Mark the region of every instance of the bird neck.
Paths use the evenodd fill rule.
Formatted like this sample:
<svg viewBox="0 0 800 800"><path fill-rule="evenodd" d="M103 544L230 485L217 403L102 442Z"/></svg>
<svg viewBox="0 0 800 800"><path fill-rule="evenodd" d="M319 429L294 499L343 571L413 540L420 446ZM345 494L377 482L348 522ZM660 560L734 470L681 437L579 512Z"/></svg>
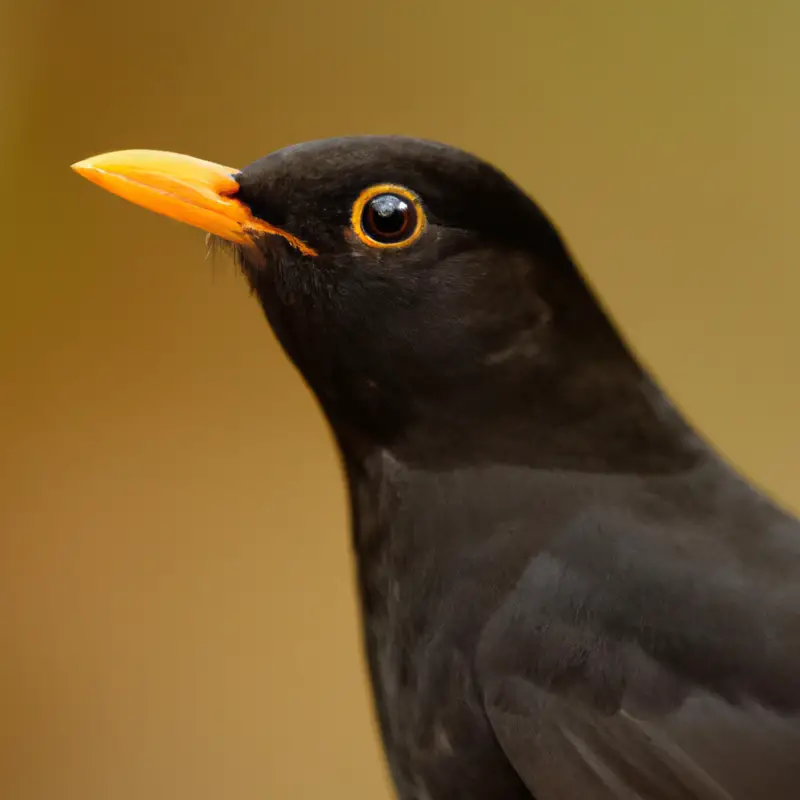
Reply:
<svg viewBox="0 0 800 800"><path fill-rule="evenodd" d="M709 458L709 449L662 392L631 358L597 361L581 370L562 364L558 372L507 370L484 383L462 388L445 397L431 397L411 404L391 398L385 404L354 414L350 405L344 413L334 405L325 408L342 449L350 458L366 458L382 449L407 464L427 469L446 470L468 465L507 464L543 469L649 474L667 474L687 471Z"/></svg>

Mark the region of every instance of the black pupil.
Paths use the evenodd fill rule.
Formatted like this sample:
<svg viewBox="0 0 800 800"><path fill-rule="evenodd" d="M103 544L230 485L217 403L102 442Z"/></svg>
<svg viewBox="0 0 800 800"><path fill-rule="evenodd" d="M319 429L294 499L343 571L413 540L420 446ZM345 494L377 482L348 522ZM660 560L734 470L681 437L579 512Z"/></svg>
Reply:
<svg viewBox="0 0 800 800"><path fill-rule="evenodd" d="M390 194L383 194L375 197L368 203L365 224L366 232L371 236L379 240L395 240L413 232L411 224L413 213L411 205L408 201L396 195Z"/></svg>

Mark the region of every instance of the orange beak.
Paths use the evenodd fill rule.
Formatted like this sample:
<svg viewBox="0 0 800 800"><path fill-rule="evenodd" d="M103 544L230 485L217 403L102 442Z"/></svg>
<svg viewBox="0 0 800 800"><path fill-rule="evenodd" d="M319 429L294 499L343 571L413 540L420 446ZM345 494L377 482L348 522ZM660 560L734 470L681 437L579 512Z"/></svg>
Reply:
<svg viewBox="0 0 800 800"><path fill-rule="evenodd" d="M238 170L180 154L148 150L128 150L108 153L89 158L71 165L74 171L105 189L147 209L193 226L240 245L252 245L262 235L277 235L284 238L305 255L317 255L314 250L288 232L254 217L249 208L234 198L240 187L234 176Z"/></svg>

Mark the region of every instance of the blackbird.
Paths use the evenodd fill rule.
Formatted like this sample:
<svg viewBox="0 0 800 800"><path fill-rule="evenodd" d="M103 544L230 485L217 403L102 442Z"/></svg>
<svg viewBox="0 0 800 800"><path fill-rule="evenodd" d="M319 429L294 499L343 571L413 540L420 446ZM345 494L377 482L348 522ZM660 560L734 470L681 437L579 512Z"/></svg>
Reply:
<svg viewBox="0 0 800 800"><path fill-rule="evenodd" d="M638 360L545 212L504 173L474 155L440 143L395 136L338 138L287 147L238 170L172 153L139 150L108 153L72 165L80 175L138 204L200 228L231 249L281 345L316 397L335 435L349 490L365 644L384 747L398 794L405 800L797 800L800 796L800 524L754 486L687 422Z"/></svg>

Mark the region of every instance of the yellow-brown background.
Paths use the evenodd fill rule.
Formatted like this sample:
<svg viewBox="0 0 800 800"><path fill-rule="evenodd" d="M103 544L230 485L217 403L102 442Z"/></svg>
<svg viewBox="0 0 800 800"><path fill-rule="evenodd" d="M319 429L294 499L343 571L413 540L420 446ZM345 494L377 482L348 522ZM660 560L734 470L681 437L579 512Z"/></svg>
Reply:
<svg viewBox="0 0 800 800"><path fill-rule="evenodd" d="M624 328L679 402L737 464L796 509L800 368L797 363L800 230L798 3L685 0L492 3L483 8L453 2L233 3L142 0L127 7L79 0L4 3L0 28L2 281L0 326L0 796L10 800L379 798L387 795L360 659L343 493L335 455L316 406L278 349L256 305L228 265L204 263L202 235L128 205L70 174L69 163L100 151L129 147L175 149L237 166L293 141L345 133L401 132L444 139L477 151L513 173L552 213Z"/></svg>

